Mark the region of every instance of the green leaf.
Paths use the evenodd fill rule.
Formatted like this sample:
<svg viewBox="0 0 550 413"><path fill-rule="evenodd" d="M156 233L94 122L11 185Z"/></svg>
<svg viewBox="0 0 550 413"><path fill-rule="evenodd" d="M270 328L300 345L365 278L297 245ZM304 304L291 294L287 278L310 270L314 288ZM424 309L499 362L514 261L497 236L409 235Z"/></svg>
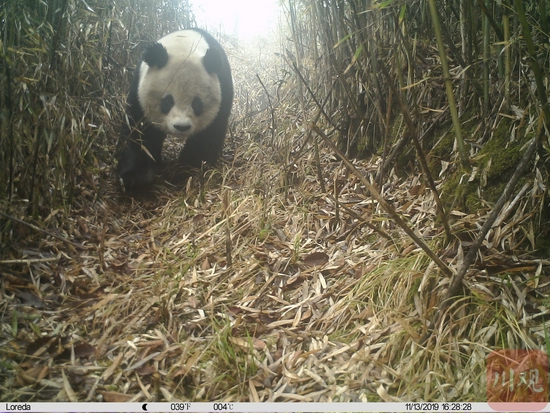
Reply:
<svg viewBox="0 0 550 413"><path fill-rule="evenodd" d="M398 21L399 21L399 25L400 24L403 22L405 15L407 7L405 3L401 8Z"/></svg>
<svg viewBox="0 0 550 413"><path fill-rule="evenodd" d="M31 328L39 337L43 335L42 334L38 326L35 324L31 322L30 325Z"/></svg>
<svg viewBox="0 0 550 413"><path fill-rule="evenodd" d="M395 0L387 0L380 3L373 5L373 9L383 9L391 5L394 1Z"/></svg>
<svg viewBox="0 0 550 413"><path fill-rule="evenodd" d="M333 48L335 49L341 45L343 43L348 40L351 36L351 34L349 34L347 35L336 43Z"/></svg>

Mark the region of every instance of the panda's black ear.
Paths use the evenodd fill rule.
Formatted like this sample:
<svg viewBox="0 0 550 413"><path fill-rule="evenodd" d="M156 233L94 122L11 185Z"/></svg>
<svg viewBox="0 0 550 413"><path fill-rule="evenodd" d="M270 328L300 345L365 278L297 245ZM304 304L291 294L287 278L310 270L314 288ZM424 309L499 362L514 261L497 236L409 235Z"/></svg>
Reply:
<svg viewBox="0 0 550 413"><path fill-rule="evenodd" d="M166 48L161 44L157 42L152 44L148 46L143 55L143 61L150 67L156 67L160 69L166 65L168 61L168 54Z"/></svg>
<svg viewBox="0 0 550 413"><path fill-rule="evenodd" d="M209 74L215 73L219 73L222 66L222 57L220 51L216 48L209 48L206 53L203 59L203 63L205 68Z"/></svg>

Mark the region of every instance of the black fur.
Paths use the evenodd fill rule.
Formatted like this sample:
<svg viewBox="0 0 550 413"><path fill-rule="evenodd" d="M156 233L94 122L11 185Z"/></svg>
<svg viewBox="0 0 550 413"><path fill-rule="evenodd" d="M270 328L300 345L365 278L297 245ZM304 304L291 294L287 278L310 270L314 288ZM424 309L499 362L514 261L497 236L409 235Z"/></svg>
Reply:
<svg viewBox="0 0 550 413"><path fill-rule="evenodd" d="M127 190L136 190L151 184L154 180L155 173L159 172L162 161L161 152L166 133L147 121L138 99L138 90L140 65L138 65L134 74L127 101L128 106L127 113L130 124L125 126L123 133L127 139L118 164L118 172ZM200 33L209 45L209 49L203 59L203 63L208 73L217 73L222 95L219 113L212 123L205 129L189 137L179 155L179 162L186 174L195 168L200 168L203 162L214 165L221 153L223 147L233 100L233 86L230 66L225 53L217 41L209 34L201 29L191 29ZM165 47L158 43L154 43L144 52L143 59L149 66L161 68L168 63L168 55ZM202 110L202 102L194 102L193 110ZM167 109L170 104L168 100L162 103Z"/></svg>
<svg viewBox="0 0 550 413"><path fill-rule="evenodd" d="M156 67L160 69L166 65L168 61L168 54L166 48L162 44L158 43L154 43L148 46L142 57L143 61L150 67Z"/></svg>
<svg viewBox="0 0 550 413"><path fill-rule="evenodd" d="M218 47L211 47L207 51L203 59L203 63L206 69L209 74L215 73L219 73L223 66L223 57L222 59L223 51Z"/></svg>

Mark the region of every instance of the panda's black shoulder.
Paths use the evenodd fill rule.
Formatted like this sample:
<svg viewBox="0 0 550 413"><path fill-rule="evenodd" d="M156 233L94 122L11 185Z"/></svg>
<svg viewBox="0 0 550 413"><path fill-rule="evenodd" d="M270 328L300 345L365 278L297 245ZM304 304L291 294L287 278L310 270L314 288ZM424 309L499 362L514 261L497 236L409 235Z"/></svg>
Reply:
<svg viewBox="0 0 550 413"><path fill-rule="evenodd" d="M199 28L191 28L187 30L191 30L199 33L205 39L208 44L210 48L219 48L221 47L218 41L209 33L203 29Z"/></svg>

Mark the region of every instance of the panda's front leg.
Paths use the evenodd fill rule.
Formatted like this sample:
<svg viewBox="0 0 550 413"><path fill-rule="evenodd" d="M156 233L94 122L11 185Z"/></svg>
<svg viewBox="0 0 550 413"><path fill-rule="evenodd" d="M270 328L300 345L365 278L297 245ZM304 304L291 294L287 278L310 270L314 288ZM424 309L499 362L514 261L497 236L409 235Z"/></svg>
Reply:
<svg viewBox="0 0 550 413"><path fill-rule="evenodd" d="M126 190L131 191L138 190L153 183L155 178L155 174L161 169L162 163L162 159L161 155L163 142L166 135L154 127L150 127L141 132L136 130L130 136L120 158L118 165L118 172L121 179Z"/></svg>

